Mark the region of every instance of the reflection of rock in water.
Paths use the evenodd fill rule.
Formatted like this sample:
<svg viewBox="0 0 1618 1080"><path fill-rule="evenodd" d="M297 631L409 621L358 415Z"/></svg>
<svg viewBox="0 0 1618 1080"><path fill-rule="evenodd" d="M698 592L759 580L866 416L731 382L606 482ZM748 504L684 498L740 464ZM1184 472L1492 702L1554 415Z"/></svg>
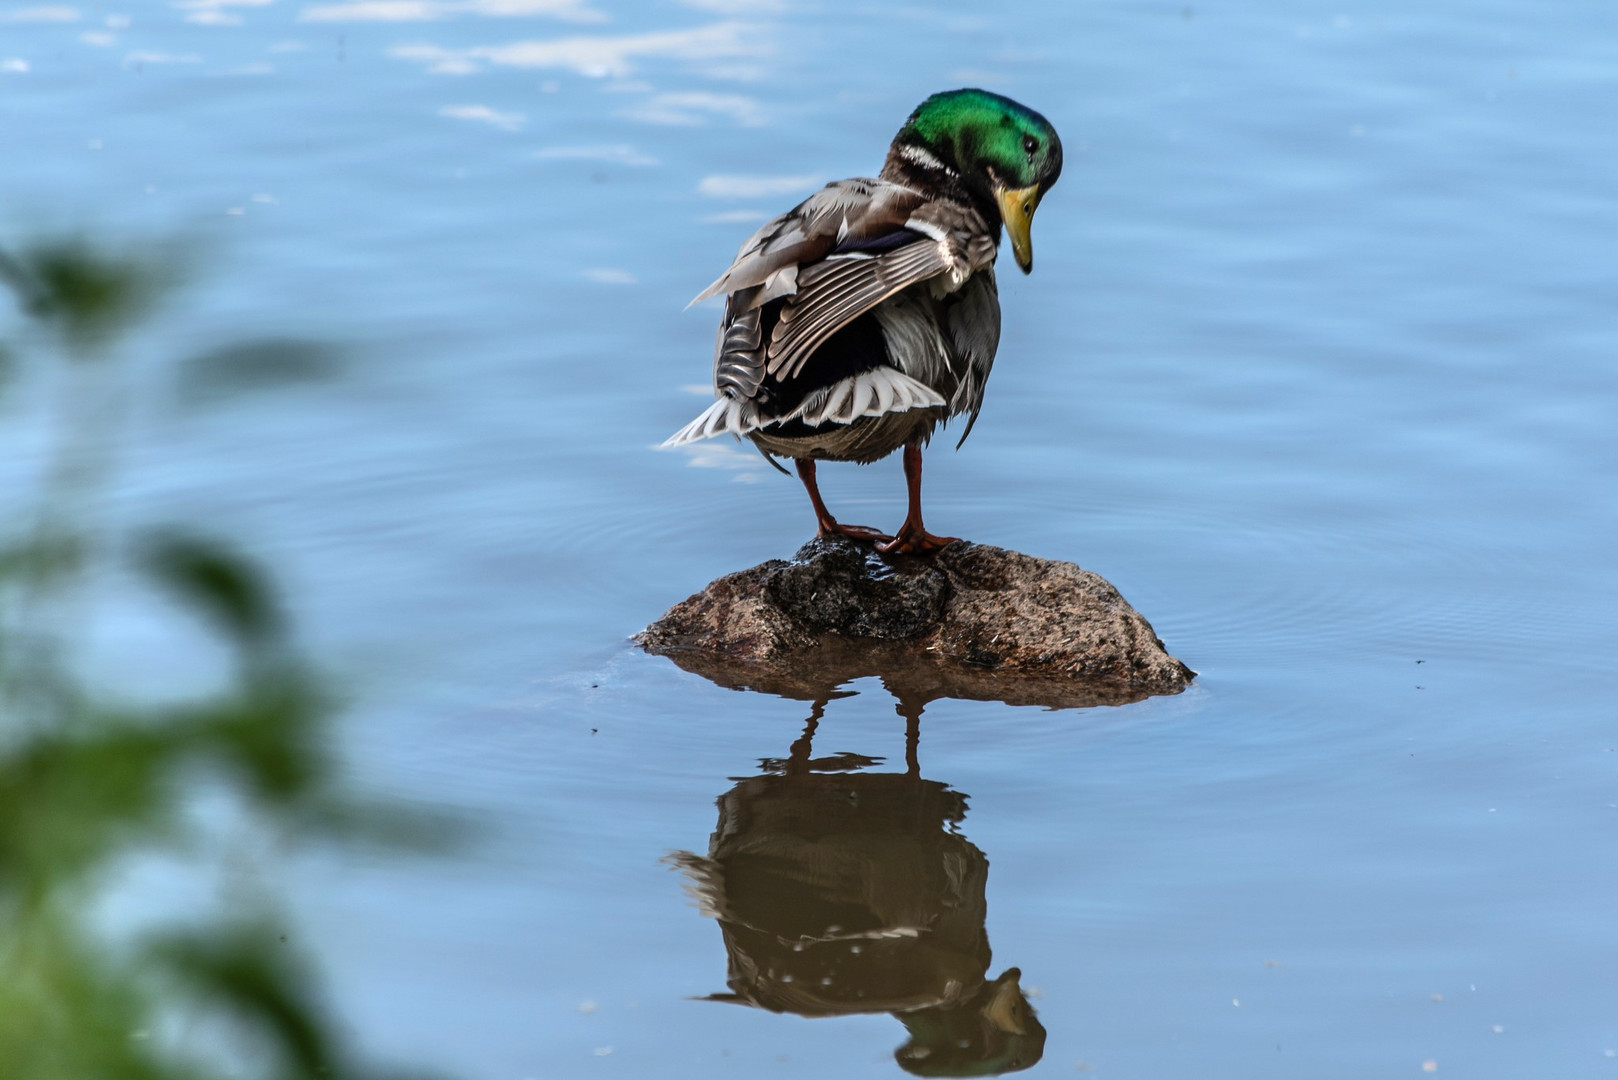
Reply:
<svg viewBox="0 0 1618 1080"><path fill-rule="evenodd" d="M719 921L729 960L729 992L712 998L811 1017L891 1011L905 1024L911 1039L895 1055L907 1071L932 1076L988 1075L1029 1067L1042 1055L1045 1033L1020 991L1016 968L988 981L990 949L985 928L988 861L981 851L954 830L966 811L966 797L918 774L827 772L872 763L866 758L809 760L807 735L787 761L765 763L776 771L742 780L719 800L719 820L707 858L684 852L673 857L687 874L703 912Z"/></svg>

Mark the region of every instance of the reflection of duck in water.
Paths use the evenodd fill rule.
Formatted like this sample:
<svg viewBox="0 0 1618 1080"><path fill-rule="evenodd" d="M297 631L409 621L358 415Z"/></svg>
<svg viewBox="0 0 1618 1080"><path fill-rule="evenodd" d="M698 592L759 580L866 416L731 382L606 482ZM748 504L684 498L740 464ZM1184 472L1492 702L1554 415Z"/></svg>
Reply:
<svg viewBox="0 0 1618 1080"><path fill-rule="evenodd" d="M1016 967L988 980L991 953L985 929L988 860L953 827L965 817L966 798L941 783L921 778L915 763L914 720L906 774L851 772L877 760L851 755L811 760L809 743L822 709L818 705L806 732L785 761L765 761L765 774L744 779L718 800L719 818L707 858L684 852L672 857L686 872L704 914L719 920L728 955L730 992L710 998L811 1017L892 1012L911 1034L895 1056L905 1070L923 1076L993 1075L1029 1067L1041 1058L1046 1033L1020 989Z"/></svg>

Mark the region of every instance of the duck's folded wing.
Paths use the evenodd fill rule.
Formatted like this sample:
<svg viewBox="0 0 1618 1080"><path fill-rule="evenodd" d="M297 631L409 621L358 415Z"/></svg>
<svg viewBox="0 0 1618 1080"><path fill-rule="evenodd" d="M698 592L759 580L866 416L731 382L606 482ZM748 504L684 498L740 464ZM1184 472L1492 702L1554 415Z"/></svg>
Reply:
<svg viewBox="0 0 1618 1080"><path fill-rule="evenodd" d="M945 242L914 232L912 240L878 257L863 252L835 255L800 270L796 276L796 292L783 307L766 351L768 373L783 379L795 377L806 361L832 334L902 290L951 270L957 263Z"/></svg>
<svg viewBox="0 0 1618 1080"><path fill-rule="evenodd" d="M792 210L765 224L741 247L731 267L692 303L723 293L730 296L716 342L714 382L718 395L751 401L765 378L771 340L762 323L762 308L769 302L801 292L800 274L831 256L845 254L876 259L926 237L906 227L913 215L927 204L925 195L887 180L851 179L831 183ZM798 340L796 336L783 337L783 348Z"/></svg>
<svg viewBox="0 0 1618 1080"><path fill-rule="evenodd" d="M882 236L903 228L911 213L926 200L919 192L886 181L871 179L851 179L831 183L796 207L763 225L739 250L731 267L691 302L696 303L716 295L731 294L763 285L765 294L785 295L791 288L770 288L770 279L783 271L793 272L800 266L819 261L844 242Z"/></svg>

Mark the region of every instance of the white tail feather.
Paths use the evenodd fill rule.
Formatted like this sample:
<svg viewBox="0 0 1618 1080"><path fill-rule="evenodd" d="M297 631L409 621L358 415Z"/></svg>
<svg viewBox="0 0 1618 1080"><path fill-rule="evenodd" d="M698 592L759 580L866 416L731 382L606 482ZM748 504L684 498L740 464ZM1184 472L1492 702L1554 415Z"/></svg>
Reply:
<svg viewBox="0 0 1618 1080"><path fill-rule="evenodd" d="M891 379L879 368L876 373L878 377L874 381L877 408L879 412L884 413L890 411L898 395L897 388Z"/></svg>
<svg viewBox="0 0 1618 1080"><path fill-rule="evenodd" d="M840 381L827 389L824 397L817 402L814 394L784 419L802 419L806 424L815 425L827 422L848 423L863 416L879 416L889 412L901 412L916 408L941 407L946 404L944 398L931 388L891 367L881 366Z"/></svg>
<svg viewBox="0 0 1618 1080"><path fill-rule="evenodd" d="M661 444L665 448L681 446L728 431L739 436L758 427L756 421L748 425L743 413L749 411L744 403L728 397L722 397L697 417Z"/></svg>
<svg viewBox="0 0 1618 1080"><path fill-rule="evenodd" d="M663 447L676 447L724 433L739 437L781 421L800 419L812 426L828 422L850 423L861 417L871 417L918 408L944 407L946 400L930 387L892 367L880 366L842 380L808 397L795 410L783 417L762 417L753 403L722 397L664 442Z"/></svg>
<svg viewBox="0 0 1618 1080"><path fill-rule="evenodd" d="M852 394L855 378L851 377L840 381L829 388L818 416L811 419L812 411L806 410L803 419L812 424L838 418Z"/></svg>
<svg viewBox="0 0 1618 1080"><path fill-rule="evenodd" d="M875 377L868 379L855 378L848 408L848 412L855 416L864 415L877 398L873 384Z"/></svg>

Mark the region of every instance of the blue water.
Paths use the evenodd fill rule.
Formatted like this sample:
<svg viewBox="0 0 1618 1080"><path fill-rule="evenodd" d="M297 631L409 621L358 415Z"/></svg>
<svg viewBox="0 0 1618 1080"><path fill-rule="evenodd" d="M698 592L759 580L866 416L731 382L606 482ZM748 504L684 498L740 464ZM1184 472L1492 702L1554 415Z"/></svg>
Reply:
<svg viewBox="0 0 1618 1080"><path fill-rule="evenodd" d="M663 857L707 850L718 798L800 735L808 704L720 689L628 646L626 637L714 576L791 552L813 529L803 493L742 446L651 449L703 406L716 309L684 309L756 224L830 179L872 172L905 113L933 90L978 83L1029 102L1062 132L1069 164L1035 221L1036 273L1002 275L1005 336L981 421L959 455L942 439L928 455L928 524L939 531L1079 563L1110 578L1201 677L1188 693L1123 707L1053 712L958 700L930 704L921 723L920 773L970 797L959 831L987 857L988 976L1016 965L1049 1037L1036 1073L1134 1077L1618 1076L1618 720L1612 703L1618 542L1618 308L1618 9L1609 3L1079 4L890 6L762 0L310 3L196 3L0 8L0 225L12 236L72 225L131 244L179 234L194 252L193 282L130 347L147 402L130 417L115 507L124 520L193 520L237 536L279 570L308 643L355 685L343 750L367 788L471 810L490 824L483 844L456 861L312 860L287 879L340 1014L374 1055L473 1077L893 1076L904 1029L889 1015L810 1019L691 999L726 989L726 947ZM338 380L191 411L174 405L159 374L177 356L260 335L332 341L345 355ZM211 661L131 599L109 610L101 663L137 683L204 678ZM815 753L859 752L902 772L905 724L878 683L827 706ZM891 528L904 514L899 465L822 469L834 513ZM39 432L26 386L7 400L5 484L30 476Z"/></svg>

